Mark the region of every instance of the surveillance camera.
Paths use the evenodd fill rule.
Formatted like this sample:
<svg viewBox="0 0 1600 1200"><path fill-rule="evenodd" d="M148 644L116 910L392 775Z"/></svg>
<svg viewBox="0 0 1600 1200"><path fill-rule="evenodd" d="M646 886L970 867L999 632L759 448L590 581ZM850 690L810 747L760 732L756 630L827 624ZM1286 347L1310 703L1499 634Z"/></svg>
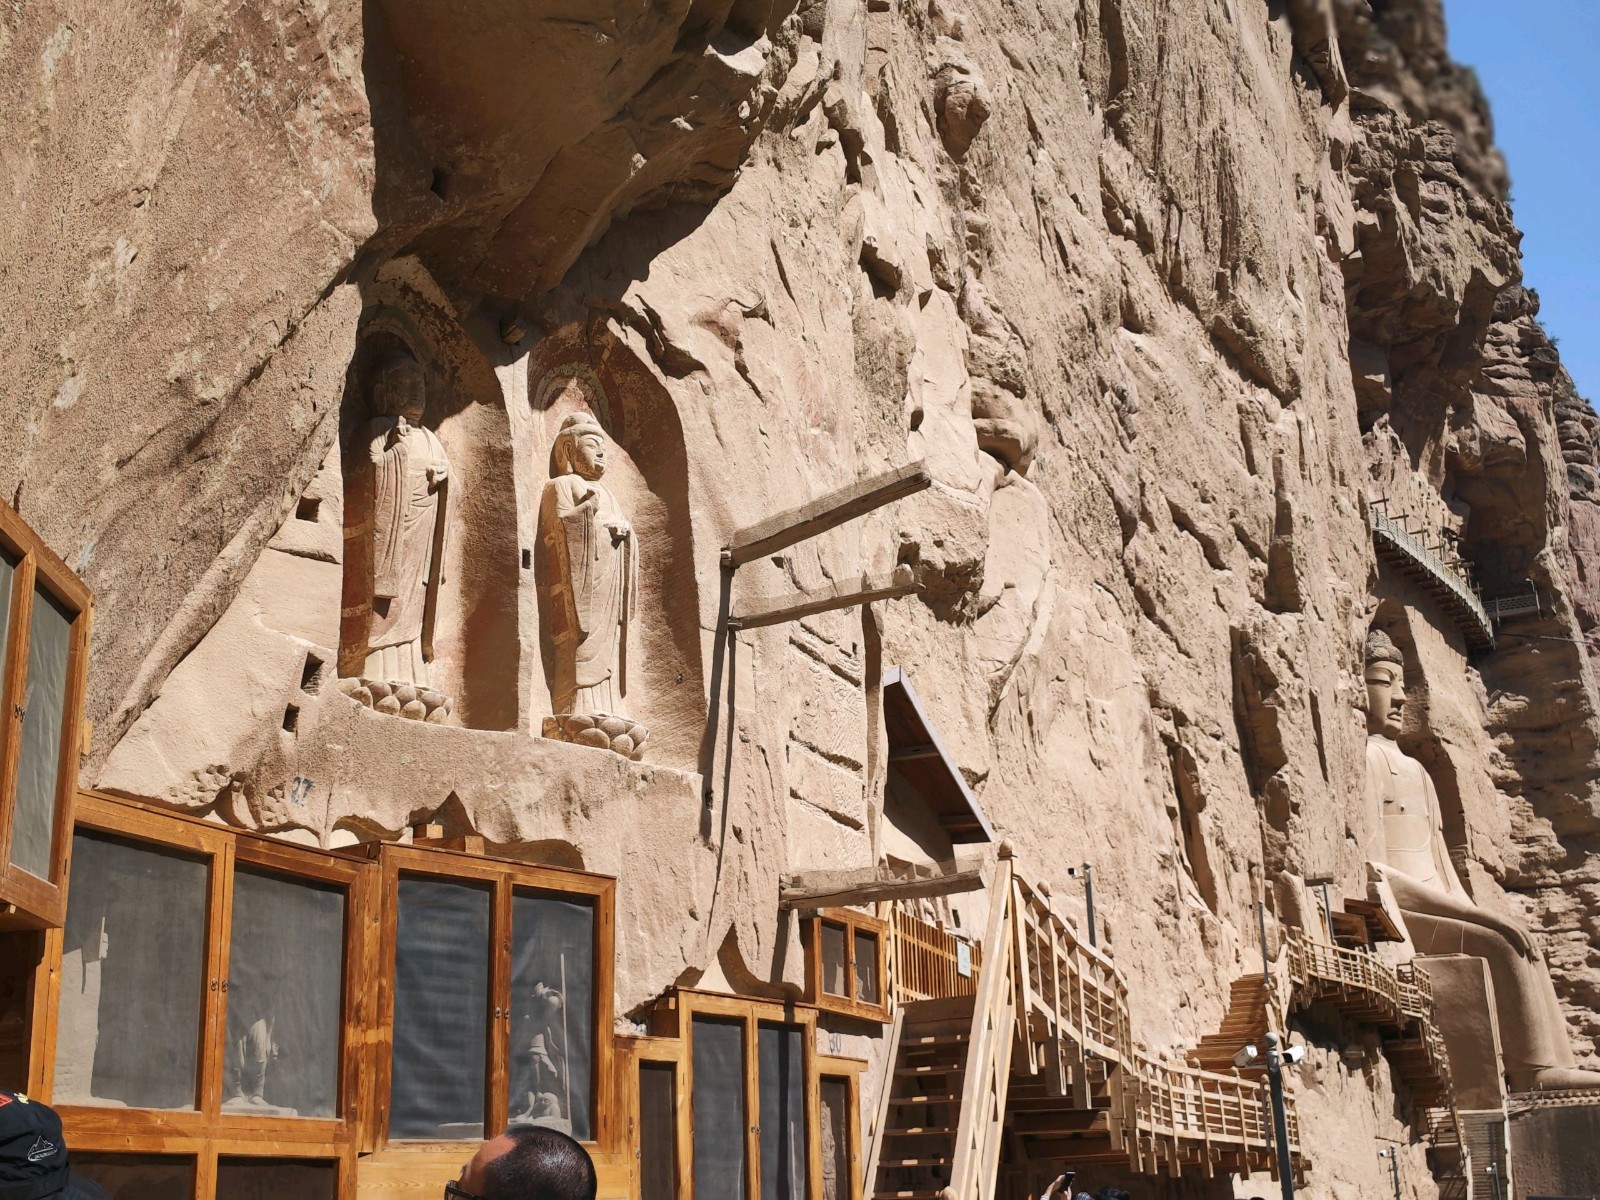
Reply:
<svg viewBox="0 0 1600 1200"><path fill-rule="evenodd" d="M1233 1057L1233 1062L1236 1067L1245 1067L1256 1061L1259 1055L1258 1048L1252 1044L1246 1044Z"/></svg>
<svg viewBox="0 0 1600 1200"><path fill-rule="evenodd" d="M1283 1052L1283 1058L1287 1063L1294 1064L1301 1062L1305 1057L1306 1051L1304 1046L1292 1046L1287 1048Z"/></svg>

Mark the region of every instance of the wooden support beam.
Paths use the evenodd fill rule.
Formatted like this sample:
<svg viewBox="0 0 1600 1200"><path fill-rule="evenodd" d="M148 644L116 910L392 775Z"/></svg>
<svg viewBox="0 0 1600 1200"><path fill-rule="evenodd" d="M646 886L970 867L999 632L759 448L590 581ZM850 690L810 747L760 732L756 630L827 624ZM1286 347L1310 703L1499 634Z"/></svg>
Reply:
<svg viewBox="0 0 1600 1200"><path fill-rule="evenodd" d="M922 586L915 581L909 566L899 566L891 575L842 581L824 588L793 593L783 596L753 599L728 616L727 626L731 630L759 628L822 613L881 600L898 598L919 592Z"/></svg>
<svg viewBox="0 0 1600 1200"><path fill-rule="evenodd" d="M775 552L836 527L894 501L922 491L931 485L932 478L922 461L917 461L845 486L798 507L775 515L736 532L722 553L723 566L732 567Z"/></svg>
<svg viewBox="0 0 1600 1200"><path fill-rule="evenodd" d="M780 880L780 908L812 908L852 906L874 902L937 896L980 890L985 886L979 860L968 858L941 862L930 867L913 867L909 872L887 866L842 870L808 871L784 877Z"/></svg>

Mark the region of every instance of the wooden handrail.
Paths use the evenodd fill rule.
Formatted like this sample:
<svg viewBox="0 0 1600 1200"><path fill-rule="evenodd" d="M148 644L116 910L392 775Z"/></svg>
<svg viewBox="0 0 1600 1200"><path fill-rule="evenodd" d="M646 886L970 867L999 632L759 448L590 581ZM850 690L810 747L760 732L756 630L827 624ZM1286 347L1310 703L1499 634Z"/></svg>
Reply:
<svg viewBox="0 0 1600 1200"><path fill-rule="evenodd" d="M1026 998L1050 1036L1075 1041L1082 1050L1104 1061L1112 1081L1113 1120L1126 1122L1127 1128L1113 1129L1113 1139L1125 1147L1137 1169L1144 1170L1146 1143L1175 1156L1184 1143L1206 1152L1234 1150L1265 1155L1271 1146L1272 1128L1270 1101L1262 1083L1153 1057L1134 1048L1127 982L1106 953L1079 940L1073 926L1052 911L1046 899L1018 875L1015 886L1018 954L1029 957ZM1019 1006L1016 1031L1025 1046L1037 1037L1027 1009ZM1290 1152L1298 1154L1299 1124L1290 1099L1288 1117Z"/></svg>
<svg viewBox="0 0 1600 1200"><path fill-rule="evenodd" d="M990 891L990 915L984 943L991 952L977 990L967 1044L967 1062L948 1190L963 1200L992 1200L995 1192L1010 1070L1017 988L1013 918L1012 859L999 859Z"/></svg>
<svg viewBox="0 0 1600 1200"><path fill-rule="evenodd" d="M876 1178L892 1106L894 1074L897 1064L905 1010L896 1006L885 1045L889 1048L884 1060L876 1115L869 1134L864 1178L869 1189Z"/></svg>

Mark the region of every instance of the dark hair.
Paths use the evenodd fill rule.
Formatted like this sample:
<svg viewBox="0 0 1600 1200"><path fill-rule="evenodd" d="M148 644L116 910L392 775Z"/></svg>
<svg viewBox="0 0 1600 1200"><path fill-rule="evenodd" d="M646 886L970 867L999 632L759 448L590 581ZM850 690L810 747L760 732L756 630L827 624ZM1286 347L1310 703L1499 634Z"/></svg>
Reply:
<svg viewBox="0 0 1600 1200"><path fill-rule="evenodd" d="M520 1127L506 1130L506 1136L514 1142L512 1148L485 1166L486 1200L595 1200L597 1189L596 1172L589 1155L580 1143L564 1133L545 1127Z"/></svg>

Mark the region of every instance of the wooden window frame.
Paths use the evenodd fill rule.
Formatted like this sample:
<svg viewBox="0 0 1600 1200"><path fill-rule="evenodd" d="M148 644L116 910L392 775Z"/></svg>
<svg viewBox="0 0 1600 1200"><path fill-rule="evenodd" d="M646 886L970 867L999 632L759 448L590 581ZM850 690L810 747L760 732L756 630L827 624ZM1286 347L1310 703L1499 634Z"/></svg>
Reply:
<svg viewBox="0 0 1600 1200"><path fill-rule="evenodd" d="M367 1150L391 1149L460 1162L471 1140L389 1139L388 1131L393 1065L394 989L400 876L405 875L487 886L491 893L490 917L489 1036L485 1061L485 1129L491 1137L505 1128L509 1115L509 1076L511 1016L512 899L517 892L593 900L595 916L593 1068L591 1138L582 1144L605 1156L618 1152L627 1119L617 1111L614 1048L615 879L609 877L438 848L383 844L372 847L382 867L381 931L379 936L374 1060L368 1073L372 1091Z"/></svg>
<svg viewBox="0 0 1600 1200"><path fill-rule="evenodd" d="M9 622L0 669L0 929L60 927L65 916L67 860L69 856L80 752L83 741L83 713L93 596L74 572L27 526L10 506L0 502L0 546L19 559L13 575ZM53 817L49 877L44 880L12 864L11 855L23 721L35 586L41 587L73 615L65 674L61 737Z"/></svg>
<svg viewBox="0 0 1600 1200"><path fill-rule="evenodd" d="M619 1076L625 1082L621 1094L626 1100L626 1142L635 1163L631 1170L630 1196L635 1200L642 1200L642 1170L638 1165L640 1149L641 1105L639 1070L642 1064L667 1065L674 1069L674 1098L677 1117L674 1123L675 1160L675 1197L684 1200L692 1195L692 1123L685 1117L690 1101L687 1070L687 1042L675 1037L629 1037L616 1039Z"/></svg>
<svg viewBox="0 0 1600 1200"><path fill-rule="evenodd" d="M679 1087L683 1102L679 1110L678 1128L680 1200L693 1197L693 1018L703 1016L738 1019L744 1027L745 1088L744 1097L747 1125L745 1156L746 1200L759 1200L761 1192L759 1049L759 1026L766 1023L801 1026L806 1118L807 1200L821 1200L820 1094L818 1064L822 1057L816 1046L817 1010L809 1005L676 988L656 1009L651 1022L656 1039L671 1038L680 1044Z"/></svg>
<svg viewBox="0 0 1600 1200"><path fill-rule="evenodd" d="M371 1024L370 930L378 880L374 868L360 856L300 847L124 800L84 791L77 798L75 828L207 858L205 968L198 983L202 990L194 1110L161 1110L73 1104L56 1104L72 1148L87 1152L196 1157L196 1195L207 1200L214 1195L217 1156L339 1161L341 1197L354 1198L354 1168L362 1121L362 1030ZM224 1112L221 1107L227 1056L226 1003L234 872L239 864L279 875L344 888L345 901L337 1116L296 1118ZM53 1093L64 930L56 927L45 934L46 948L33 1007L29 1091L49 1100Z"/></svg>
<svg viewBox="0 0 1600 1200"><path fill-rule="evenodd" d="M862 1153L863 1130L861 1120L860 1093L860 1076L868 1065L863 1060L819 1054L817 1061L818 1104L817 1111L819 1122L817 1160L819 1173L818 1188L820 1195L821 1145L820 1137L821 1085L824 1079L843 1080L847 1086L847 1104L846 1129L849 1139L847 1159L849 1167L848 1189L841 1200L864 1200L864 1169Z"/></svg>
<svg viewBox="0 0 1600 1200"><path fill-rule="evenodd" d="M890 1020L888 958L889 927L887 921L849 909L829 908L807 915L803 926L805 953L805 1001L820 1010L885 1025ZM823 989L822 928L824 924L842 926L845 931L845 956L844 971L847 994L843 996L828 993ZM855 933L868 932L876 939L877 951L875 968L878 985L879 1004L870 1004L858 1000L855 966L856 944Z"/></svg>
<svg viewBox="0 0 1600 1200"><path fill-rule="evenodd" d="M129 1147L128 1138L105 1132L75 1133L67 1126L67 1139L74 1154L112 1154L155 1161L183 1158L192 1159L194 1163L192 1196L225 1199L217 1194L219 1159L240 1157L268 1160L331 1162L337 1169L336 1196L341 1200L355 1200L357 1193L357 1154L352 1144L289 1141L220 1139L211 1137L165 1136L157 1148Z"/></svg>

